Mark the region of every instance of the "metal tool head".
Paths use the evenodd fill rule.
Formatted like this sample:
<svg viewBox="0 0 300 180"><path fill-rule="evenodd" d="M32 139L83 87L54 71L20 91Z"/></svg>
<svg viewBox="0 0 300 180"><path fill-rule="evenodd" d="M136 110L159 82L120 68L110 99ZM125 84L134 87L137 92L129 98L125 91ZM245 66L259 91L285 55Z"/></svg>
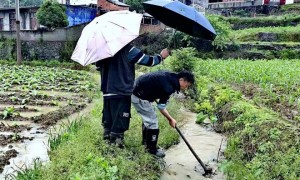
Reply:
<svg viewBox="0 0 300 180"><path fill-rule="evenodd" d="M206 177L208 176L210 176L214 173L213 172L211 167L207 167L203 170L205 171L204 174L201 174Z"/></svg>

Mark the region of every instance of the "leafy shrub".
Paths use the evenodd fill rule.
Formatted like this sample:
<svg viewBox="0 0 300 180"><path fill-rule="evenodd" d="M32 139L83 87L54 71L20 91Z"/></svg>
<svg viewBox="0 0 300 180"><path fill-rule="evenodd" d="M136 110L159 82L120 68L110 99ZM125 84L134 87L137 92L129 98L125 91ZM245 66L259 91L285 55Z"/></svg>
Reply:
<svg viewBox="0 0 300 180"><path fill-rule="evenodd" d="M215 15L209 15L208 18L215 30L217 34L217 35L214 41L213 40L213 44L217 49L221 49L221 50L226 47L229 42L232 42L229 35L232 30L230 23L223 18L223 17Z"/></svg>
<svg viewBox="0 0 300 180"><path fill-rule="evenodd" d="M65 42L64 47L62 50L61 48L60 55L61 60L66 61L70 61L71 59L72 54L74 49L75 49L76 43L71 41L67 41L69 42Z"/></svg>
<svg viewBox="0 0 300 180"><path fill-rule="evenodd" d="M68 26L68 22L67 17L65 12L67 8L61 5L57 2L52 0L48 0L43 3L43 5L38 9L37 14L37 18L40 24L46 26L51 29L58 27L64 27Z"/></svg>
<svg viewBox="0 0 300 180"><path fill-rule="evenodd" d="M202 112L200 112L199 114L198 112L196 119L196 123L199 124L203 123L206 118L208 118L208 116Z"/></svg>
<svg viewBox="0 0 300 180"><path fill-rule="evenodd" d="M181 72L179 71L185 70L193 72L195 68L196 64L196 60L195 56L197 52L196 52L195 48L180 48L182 49L175 50L171 53L173 53L168 62L169 62L170 69L175 72Z"/></svg>

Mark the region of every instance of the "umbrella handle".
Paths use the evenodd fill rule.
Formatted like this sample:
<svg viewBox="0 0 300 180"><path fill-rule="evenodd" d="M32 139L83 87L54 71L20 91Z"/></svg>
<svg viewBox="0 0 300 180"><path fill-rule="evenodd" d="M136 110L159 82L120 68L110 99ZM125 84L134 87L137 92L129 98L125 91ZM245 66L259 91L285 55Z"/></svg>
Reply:
<svg viewBox="0 0 300 180"><path fill-rule="evenodd" d="M167 48L170 49L170 46L173 40L174 40L174 45L176 43L175 40L175 35L177 30L176 29L172 29L174 30L172 34L171 39L169 40Z"/></svg>

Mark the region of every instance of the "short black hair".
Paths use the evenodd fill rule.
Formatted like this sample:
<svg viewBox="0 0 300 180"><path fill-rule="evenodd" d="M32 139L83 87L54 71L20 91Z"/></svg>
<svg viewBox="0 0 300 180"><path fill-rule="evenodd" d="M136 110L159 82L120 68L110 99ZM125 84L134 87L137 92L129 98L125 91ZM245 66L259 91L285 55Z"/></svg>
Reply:
<svg viewBox="0 0 300 180"><path fill-rule="evenodd" d="M192 86L195 82L195 78L193 73L189 71L185 70L184 70L178 73L178 79L182 78L186 81L192 84Z"/></svg>

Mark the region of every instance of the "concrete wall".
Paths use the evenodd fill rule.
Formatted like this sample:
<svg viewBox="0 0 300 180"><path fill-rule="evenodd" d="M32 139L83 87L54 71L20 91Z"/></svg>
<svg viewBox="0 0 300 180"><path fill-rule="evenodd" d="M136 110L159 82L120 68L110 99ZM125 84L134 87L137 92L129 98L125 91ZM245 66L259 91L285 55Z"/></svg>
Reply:
<svg viewBox="0 0 300 180"><path fill-rule="evenodd" d="M21 31L20 36L21 34L22 50L22 56L24 60L30 60L39 59L43 60L56 59L61 59L63 58L68 59L68 57L74 48L76 43L80 36L82 31L86 24L75 26L68 28L60 28L53 31L34 31L30 30L26 31ZM0 38L5 40L4 45L0 46L0 59L15 59L16 54L15 49L15 44L16 35L15 31L0 31Z"/></svg>
<svg viewBox="0 0 300 180"><path fill-rule="evenodd" d="M61 59L63 58L68 60L72 52L75 47L76 43L80 36L82 31L86 24L81 24L83 25L79 25L67 28L58 28L53 31L46 31L38 30L32 31L34 30L21 31L22 51L22 56L24 60L31 60L38 59L42 60L57 59ZM7 39L0 47L0 59L15 59L16 55L15 48L16 50L15 43L16 35L15 31L0 31L0 39ZM142 24L140 30L141 34L147 32L161 32L166 26L160 23L158 25Z"/></svg>
<svg viewBox="0 0 300 180"><path fill-rule="evenodd" d="M37 30L25 30L20 32L20 36L22 41L77 41L79 38L81 34L82 29L84 28L86 24L83 24L75 26L68 28L58 28L53 31ZM0 37L7 39L15 39L16 35L15 31L0 31Z"/></svg>

